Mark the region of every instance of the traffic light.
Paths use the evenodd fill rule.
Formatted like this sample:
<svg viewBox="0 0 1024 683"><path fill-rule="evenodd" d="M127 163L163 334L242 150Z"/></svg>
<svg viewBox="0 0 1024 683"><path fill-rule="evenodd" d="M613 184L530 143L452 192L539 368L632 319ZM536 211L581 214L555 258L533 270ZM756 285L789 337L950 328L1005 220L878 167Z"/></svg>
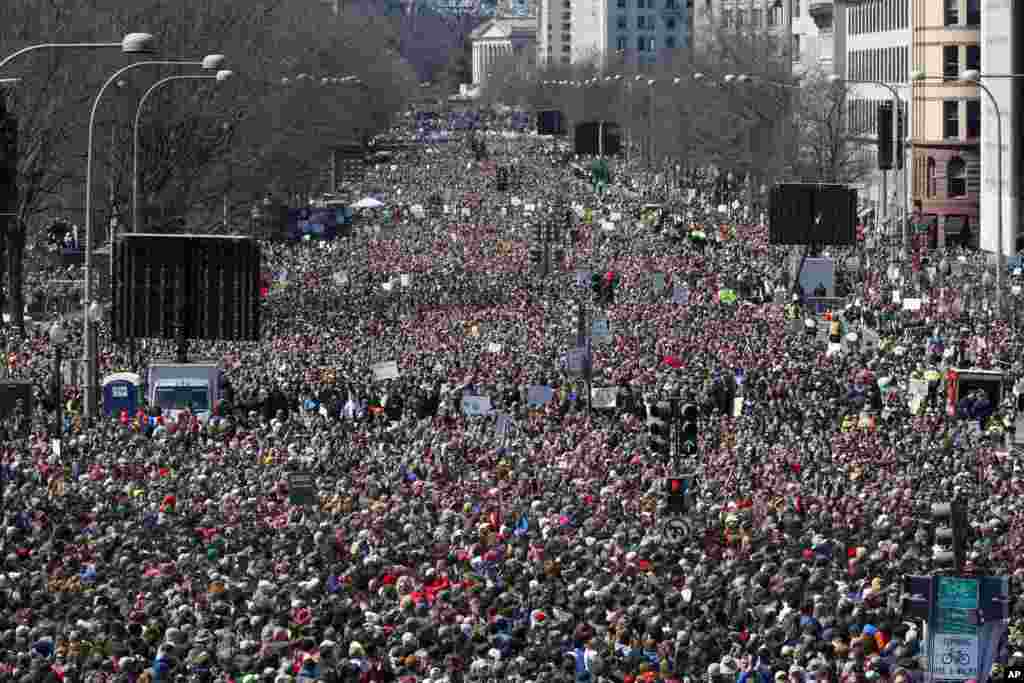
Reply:
<svg viewBox="0 0 1024 683"><path fill-rule="evenodd" d="M669 513L677 515L684 515L687 510L687 499L691 482L691 478L687 476L671 476L666 478L665 483L667 498L667 506Z"/></svg>
<svg viewBox="0 0 1024 683"><path fill-rule="evenodd" d="M893 169L893 108L891 102L882 102L878 104L877 115L877 154L879 170L887 171Z"/></svg>
<svg viewBox="0 0 1024 683"><path fill-rule="evenodd" d="M686 404L681 411L681 427L679 431L679 443L677 453L678 455L688 457L696 455L698 450L699 436L699 411L696 405L692 404Z"/></svg>
<svg viewBox="0 0 1024 683"><path fill-rule="evenodd" d="M957 570L963 566L966 550L969 546L969 527L967 519L967 507L963 502L955 501L954 502L933 504L931 509L934 534L933 564L938 568Z"/></svg>

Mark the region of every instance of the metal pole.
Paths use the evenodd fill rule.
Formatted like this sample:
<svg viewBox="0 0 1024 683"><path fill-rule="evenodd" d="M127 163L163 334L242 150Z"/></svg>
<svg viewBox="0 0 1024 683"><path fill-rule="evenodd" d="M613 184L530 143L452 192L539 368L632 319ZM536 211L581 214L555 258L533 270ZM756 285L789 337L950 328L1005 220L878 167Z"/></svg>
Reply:
<svg viewBox="0 0 1024 683"><path fill-rule="evenodd" d="M996 288L996 295L998 310L1003 311L1003 299L1002 295L1003 289L1005 265L1005 254L1003 216L1003 180L1002 141L1002 123L1001 112L997 101L987 86L979 81L975 81L978 87L984 91L995 111L997 119L997 189L998 198L997 209L997 238L998 242L997 253Z"/></svg>
<svg viewBox="0 0 1024 683"><path fill-rule="evenodd" d="M603 158L604 154L603 143L603 132L604 120L599 121L598 138L598 151L599 157Z"/></svg>
<svg viewBox="0 0 1024 683"><path fill-rule="evenodd" d="M85 194L85 236L83 306L83 362L85 366L85 378L83 390L83 420L87 425L96 413L96 382L97 364L95 339L93 334L94 322L91 318L89 309L92 302L93 254L92 209L92 166L95 120L99 105L106 90L123 74L132 69L143 66L164 65L203 66L202 61L169 60L137 62L124 67L115 72L106 80L93 102L88 125Z"/></svg>
<svg viewBox="0 0 1024 683"><path fill-rule="evenodd" d="M216 80L216 76L190 75L177 75L163 78L154 83L142 96L139 101L133 123L133 141L132 194L133 233L139 233L139 141L140 119L144 105L151 93L161 86L171 81L178 80Z"/></svg>
<svg viewBox="0 0 1024 683"><path fill-rule="evenodd" d="M62 360L62 345L58 343L54 345L54 352L53 371L55 379L56 388L55 397L55 413L54 434L55 438L61 439L63 431L63 413L62 415L63 401Z"/></svg>

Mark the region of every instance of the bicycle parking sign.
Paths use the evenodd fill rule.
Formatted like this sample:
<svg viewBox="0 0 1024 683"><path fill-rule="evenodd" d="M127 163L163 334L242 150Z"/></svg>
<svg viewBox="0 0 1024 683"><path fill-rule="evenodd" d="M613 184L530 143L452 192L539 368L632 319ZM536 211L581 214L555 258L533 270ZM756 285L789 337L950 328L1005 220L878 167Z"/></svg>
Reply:
<svg viewBox="0 0 1024 683"><path fill-rule="evenodd" d="M934 680L964 680L978 676L980 654L978 628L970 614L978 609L979 597L979 584L976 579L952 577L937 577L933 619L934 633L930 649L930 669Z"/></svg>
<svg viewBox="0 0 1024 683"><path fill-rule="evenodd" d="M979 639L977 635L947 634L936 634L930 664L934 680L964 680L970 678L977 678L978 672Z"/></svg>

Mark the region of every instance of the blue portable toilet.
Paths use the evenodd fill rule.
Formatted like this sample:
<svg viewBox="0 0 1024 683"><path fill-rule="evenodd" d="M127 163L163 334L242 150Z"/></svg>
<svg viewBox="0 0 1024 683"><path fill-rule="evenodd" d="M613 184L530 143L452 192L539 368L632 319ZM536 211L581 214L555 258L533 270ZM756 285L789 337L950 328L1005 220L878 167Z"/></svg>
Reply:
<svg viewBox="0 0 1024 683"><path fill-rule="evenodd" d="M103 381L103 409L106 416L119 416L122 410L127 410L130 416L134 415L140 403L142 392L142 378L136 373L121 372L108 375Z"/></svg>

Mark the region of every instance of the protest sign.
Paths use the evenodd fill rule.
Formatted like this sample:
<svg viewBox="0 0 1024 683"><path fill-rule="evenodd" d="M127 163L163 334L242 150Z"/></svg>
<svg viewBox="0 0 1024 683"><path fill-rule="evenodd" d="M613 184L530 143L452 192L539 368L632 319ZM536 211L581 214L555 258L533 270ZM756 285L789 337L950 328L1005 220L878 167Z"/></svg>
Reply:
<svg viewBox="0 0 1024 683"><path fill-rule="evenodd" d="M545 404L551 400L553 396L553 391L552 387L545 385L531 385L528 389L527 400L528 406L540 406Z"/></svg>
<svg viewBox="0 0 1024 683"><path fill-rule="evenodd" d="M382 381L392 379L397 379L400 375L398 365L396 361L385 361L373 364L372 369L375 381Z"/></svg>
<svg viewBox="0 0 1024 683"><path fill-rule="evenodd" d="M617 397L617 387L593 387L591 394L591 402L593 408L612 408L616 407Z"/></svg>

